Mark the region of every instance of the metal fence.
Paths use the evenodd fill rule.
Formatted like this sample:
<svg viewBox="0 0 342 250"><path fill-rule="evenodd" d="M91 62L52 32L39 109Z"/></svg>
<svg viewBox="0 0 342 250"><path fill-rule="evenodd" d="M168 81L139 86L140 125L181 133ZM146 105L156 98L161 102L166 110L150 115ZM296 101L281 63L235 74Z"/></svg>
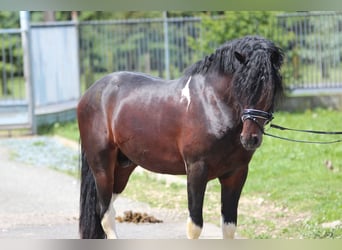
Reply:
<svg viewBox="0 0 342 250"><path fill-rule="evenodd" d="M5 30L0 30L0 48L1 52L0 77L1 84L0 85L1 100L3 103L7 100L14 100L18 101L24 99L26 96L25 84L23 68L23 52L21 38L21 30L17 29L9 29Z"/></svg>
<svg viewBox="0 0 342 250"><path fill-rule="evenodd" d="M88 86L105 73L121 70L136 71L141 71L165 78L172 78L179 77L185 68L193 63L203 55L203 51L195 51L189 42L190 39L200 41L202 33L201 18L175 18L161 19L149 19L122 21L84 22L79 23L80 44L81 80ZM276 22L270 24L268 30L257 30L256 34L280 41L285 54L285 64L283 68L284 81L289 90L324 89L342 88L341 62L342 54L342 13L331 12L311 13L304 13L286 14L278 16ZM216 22L224 22L226 18L214 18ZM213 44L213 50L219 45Z"/></svg>
<svg viewBox="0 0 342 250"><path fill-rule="evenodd" d="M75 23L60 24L54 25L33 25L24 29L0 30L0 130L8 130L20 128L29 129L34 133L37 125L53 123L57 121L69 120L75 118L75 109L80 94L80 90L78 44L78 31Z"/></svg>
<svg viewBox="0 0 342 250"><path fill-rule="evenodd" d="M58 23L60 24L40 25L31 25L31 50L33 55L31 62L31 73L34 80L35 106L38 108L50 105L54 105L62 103L77 101L80 95L79 86L79 70L78 47L78 41L77 28L74 23Z"/></svg>
<svg viewBox="0 0 342 250"><path fill-rule="evenodd" d="M114 71L126 70L129 71L140 71L165 78L174 78L179 76L184 69L186 67L193 63L198 53L192 49L188 44L188 37L198 37L200 29L198 25L200 22L200 18L174 18L166 20L164 19L152 19L117 21L89 22L81 22L79 25L80 49L81 71L81 79L89 86L102 74Z"/></svg>
<svg viewBox="0 0 342 250"><path fill-rule="evenodd" d="M287 73L287 86L292 90L301 89L307 90L312 89L331 89L342 88L342 12L322 12L316 13L309 12L305 13L292 13L278 16L278 25L287 33L291 33L293 38L288 41L287 47L284 48L287 59L285 67L289 69Z"/></svg>
<svg viewBox="0 0 342 250"><path fill-rule="evenodd" d="M22 40L23 31L19 29L7 29L5 30L0 30L0 56L1 54L0 63L0 129L30 127L29 98L27 94L27 87L24 75L24 71L23 58L24 56Z"/></svg>

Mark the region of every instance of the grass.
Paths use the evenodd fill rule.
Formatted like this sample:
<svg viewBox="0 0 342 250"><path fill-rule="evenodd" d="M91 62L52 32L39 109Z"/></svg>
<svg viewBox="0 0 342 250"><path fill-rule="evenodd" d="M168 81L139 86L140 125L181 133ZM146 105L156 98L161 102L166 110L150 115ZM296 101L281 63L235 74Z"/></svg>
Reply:
<svg viewBox="0 0 342 250"><path fill-rule="evenodd" d="M304 210L309 209L314 209L316 217L322 220L334 220L341 219L342 210L342 189L340 189L342 181L342 144L318 145L320 144L304 144L282 141L267 137L265 137L262 147L256 152L250 165L250 172L244 191L251 194L264 193L269 199L280 201L283 205L288 206L295 204L294 209ZM324 110L318 110L314 112L309 111L305 113L290 114L286 113L276 114L276 122L291 127L303 128L329 131L336 130L342 131L342 126L339 127L342 116L341 112L336 112ZM276 133L289 137L295 137L304 140L327 140L327 136L314 136L290 132L278 132ZM329 170L326 166L327 160L332 163L333 169ZM333 204L326 201L335 201ZM336 209L330 207L337 205ZM327 215L326 210L331 210ZM338 209L340 213L335 213Z"/></svg>
<svg viewBox="0 0 342 250"><path fill-rule="evenodd" d="M250 172L242 195L260 195L280 205L288 208L297 213L307 212L311 213L310 220L296 227L304 231L296 233L303 237L312 238L328 237L337 238L342 238L342 228L332 229L323 229L320 225L325 222L341 220L342 214L342 143L326 145L293 143L265 137L262 147L256 152L250 164ZM316 110L303 113L282 113L276 114L276 119L274 122L288 127L332 131L342 131L341 121L342 119L342 113L340 112L325 110ZM326 140L341 139L341 136L322 136L271 130L270 132L287 137L297 138L303 140ZM327 169L328 162L332 163L333 169ZM292 228L293 232L297 228Z"/></svg>
<svg viewBox="0 0 342 250"><path fill-rule="evenodd" d="M79 137L78 126L77 122L68 122L66 123L56 123L49 125L43 125L38 127L38 134L53 135L58 135L77 142L79 141Z"/></svg>
<svg viewBox="0 0 342 250"><path fill-rule="evenodd" d="M342 229L341 225L335 228L323 228L322 224L342 219L342 143L325 145L296 143L283 141L268 137L264 137L263 145L256 152L250 164L250 171L243 191L239 209L239 233L244 236L250 238L342 238ZM133 174L123 195L149 203L153 206L177 209L187 212L186 186L178 184L166 185L166 183L154 178L153 174ZM282 112L276 113L274 123L288 127L329 131L342 131L342 113L337 111L319 109L312 111L307 111L303 113L292 113ZM219 224L220 216L220 187L216 180L208 184L205 200L204 211L204 220ZM42 131L49 134L57 134L78 141L77 123L69 123L56 125ZM324 140L341 139L342 136L322 135L312 135L271 129L267 132L283 136L305 140ZM327 164L332 164L332 169L328 168Z"/></svg>

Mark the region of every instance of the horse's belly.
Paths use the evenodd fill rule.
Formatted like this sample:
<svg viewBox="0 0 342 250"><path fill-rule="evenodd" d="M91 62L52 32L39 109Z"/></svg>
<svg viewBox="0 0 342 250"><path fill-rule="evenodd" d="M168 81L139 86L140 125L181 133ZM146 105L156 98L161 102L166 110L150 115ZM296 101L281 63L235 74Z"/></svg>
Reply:
<svg viewBox="0 0 342 250"><path fill-rule="evenodd" d="M115 144L119 146L120 150L134 163L154 172L173 174L185 174L185 168L184 161L179 151L177 139L180 132L179 121L179 114L172 105L166 105L166 103L161 102L148 106L144 102L133 105L121 105L115 114L114 130L113 131ZM164 111L160 107L164 105Z"/></svg>
<svg viewBox="0 0 342 250"><path fill-rule="evenodd" d="M169 141L162 143L156 140L154 140L153 136L141 136L137 135L124 143L118 143L119 148L125 155L129 159L136 164L144 168L154 172L169 174L185 174L185 167L184 162L176 147Z"/></svg>
<svg viewBox="0 0 342 250"><path fill-rule="evenodd" d="M129 151L126 154L127 157L136 164L144 168L153 172L161 173L166 174L186 174L184 162L179 160L177 157L166 154L155 150L142 149L134 152Z"/></svg>

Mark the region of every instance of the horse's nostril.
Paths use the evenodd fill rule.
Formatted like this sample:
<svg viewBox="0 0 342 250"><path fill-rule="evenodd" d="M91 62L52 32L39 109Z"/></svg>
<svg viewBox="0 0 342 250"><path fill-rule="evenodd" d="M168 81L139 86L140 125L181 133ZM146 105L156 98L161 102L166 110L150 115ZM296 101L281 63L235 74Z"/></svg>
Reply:
<svg viewBox="0 0 342 250"><path fill-rule="evenodd" d="M251 134L247 137L241 134L240 136L240 140L244 148L248 150L254 150L258 147L259 147L261 142L261 138L256 134Z"/></svg>
<svg viewBox="0 0 342 250"><path fill-rule="evenodd" d="M252 141L253 145L258 145L259 141L259 139L257 135L253 135L255 136L252 136Z"/></svg>

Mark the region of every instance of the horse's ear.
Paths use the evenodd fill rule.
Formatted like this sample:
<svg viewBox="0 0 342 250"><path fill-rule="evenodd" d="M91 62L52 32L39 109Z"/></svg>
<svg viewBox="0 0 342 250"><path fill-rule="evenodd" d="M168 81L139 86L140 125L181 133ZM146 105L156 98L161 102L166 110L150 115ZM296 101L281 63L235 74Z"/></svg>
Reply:
<svg viewBox="0 0 342 250"><path fill-rule="evenodd" d="M236 51L234 51L234 54L236 58L241 64L245 64L246 60L245 56Z"/></svg>

